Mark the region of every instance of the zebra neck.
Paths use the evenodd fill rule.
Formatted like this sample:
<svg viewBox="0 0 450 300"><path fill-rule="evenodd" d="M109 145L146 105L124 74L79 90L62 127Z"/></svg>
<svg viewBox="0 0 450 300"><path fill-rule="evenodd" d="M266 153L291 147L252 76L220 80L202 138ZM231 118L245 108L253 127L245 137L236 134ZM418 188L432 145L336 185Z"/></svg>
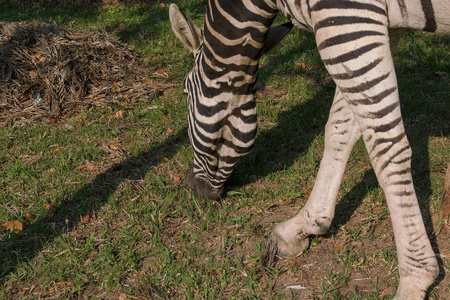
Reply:
<svg viewBox="0 0 450 300"><path fill-rule="evenodd" d="M277 13L276 5L273 0L248 0L240 1L218 0L210 0L205 22L204 33L204 47L203 60L208 66L208 70L212 72L220 73L225 69L230 70L231 65L232 71L241 72L250 76L255 76L267 33Z"/></svg>

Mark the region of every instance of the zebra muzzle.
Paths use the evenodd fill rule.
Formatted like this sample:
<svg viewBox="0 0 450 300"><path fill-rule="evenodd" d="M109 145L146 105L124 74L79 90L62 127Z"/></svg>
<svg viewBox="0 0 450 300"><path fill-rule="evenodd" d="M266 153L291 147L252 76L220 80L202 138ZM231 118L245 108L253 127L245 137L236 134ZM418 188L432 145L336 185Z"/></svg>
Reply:
<svg viewBox="0 0 450 300"><path fill-rule="evenodd" d="M194 174L193 167L191 167L186 173L186 183L192 190L196 192L199 197L204 199L215 200L219 199L223 193L224 187L219 188L219 189L212 187L210 183L206 180Z"/></svg>

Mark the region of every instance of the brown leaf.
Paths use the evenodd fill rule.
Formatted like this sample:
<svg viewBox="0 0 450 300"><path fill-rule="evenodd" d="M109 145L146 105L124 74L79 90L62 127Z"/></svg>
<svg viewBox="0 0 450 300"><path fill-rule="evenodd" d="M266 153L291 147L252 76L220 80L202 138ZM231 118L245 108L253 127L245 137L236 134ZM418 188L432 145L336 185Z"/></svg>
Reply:
<svg viewBox="0 0 450 300"><path fill-rule="evenodd" d="M162 116L163 119L168 122L170 121L170 119L164 116Z"/></svg>
<svg viewBox="0 0 450 300"><path fill-rule="evenodd" d="M102 146L104 150L110 153L109 158L114 158L117 156L122 156L126 155L126 152L122 150L116 146L111 144L111 145L103 143Z"/></svg>
<svg viewBox="0 0 450 300"><path fill-rule="evenodd" d="M24 217L27 221L28 220L32 217L31 214L27 213L24 215Z"/></svg>
<svg viewBox="0 0 450 300"><path fill-rule="evenodd" d="M305 63L302 63L296 62L295 65L299 66L303 69L307 69L307 67Z"/></svg>
<svg viewBox="0 0 450 300"><path fill-rule="evenodd" d="M41 62L45 61L45 58L42 53L38 52L35 53L30 56Z"/></svg>
<svg viewBox="0 0 450 300"><path fill-rule="evenodd" d="M169 172L169 177L178 183L179 181L180 183L180 177L173 174L170 174Z"/></svg>
<svg viewBox="0 0 450 300"><path fill-rule="evenodd" d="M49 211L56 212L56 209L50 204L44 204L44 208Z"/></svg>
<svg viewBox="0 0 450 300"><path fill-rule="evenodd" d="M88 214L85 215L81 217L81 222L84 224L86 224L90 222L90 215Z"/></svg>
<svg viewBox="0 0 450 300"><path fill-rule="evenodd" d="M53 154L55 154L61 151L62 151L62 149L56 148L54 149L52 149L51 152Z"/></svg>
<svg viewBox="0 0 450 300"><path fill-rule="evenodd" d="M172 40L168 42L168 46L171 47L173 46L173 41Z"/></svg>
<svg viewBox="0 0 450 300"><path fill-rule="evenodd" d="M16 220L12 220L14 221L8 221L2 224L2 226L9 230L13 231L14 230L22 230L23 228L23 224L20 222Z"/></svg>
<svg viewBox="0 0 450 300"><path fill-rule="evenodd" d="M54 173L55 171L55 169L54 168L50 168L50 169L46 171L49 173Z"/></svg>
<svg viewBox="0 0 450 300"><path fill-rule="evenodd" d="M81 165L75 168L82 171L86 171L89 172L93 170L95 169L93 168L95 168L93 164L88 164L84 165Z"/></svg>
<svg viewBox="0 0 450 300"><path fill-rule="evenodd" d="M168 160L169 159L163 156L158 156L156 157L158 161L163 162L167 162Z"/></svg>
<svg viewBox="0 0 450 300"><path fill-rule="evenodd" d="M343 245L341 244L339 244L335 246L335 250L341 250L343 247Z"/></svg>
<svg viewBox="0 0 450 300"><path fill-rule="evenodd" d="M38 73L34 71L29 71L29 75L32 80L36 79L37 77L38 79Z"/></svg>
<svg viewBox="0 0 450 300"><path fill-rule="evenodd" d="M71 282L67 281L62 281L58 283L57 282L58 287L63 288L61 287L71 286L72 284Z"/></svg>
<svg viewBox="0 0 450 300"><path fill-rule="evenodd" d="M162 69L158 69L157 68L156 73L160 74L164 73L164 70Z"/></svg>
<svg viewBox="0 0 450 300"><path fill-rule="evenodd" d="M178 250L173 256L173 258L178 259L180 258L182 253L181 250Z"/></svg>
<svg viewBox="0 0 450 300"><path fill-rule="evenodd" d="M154 80L153 79L149 79L145 82L148 84L152 84Z"/></svg>
<svg viewBox="0 0 450 300"><path fill-rule="evenodd" d="M117 111L114 116L116 118L120 118L121 120L124 116L124 115L123 111Z"/></svg>
<svg viewBox="0 0 450 300"><path fill-rule="evenodd" d="M302 191L305 197L308 199L310 198L310 194L306 188L303 188L303 191Z"/></svg>

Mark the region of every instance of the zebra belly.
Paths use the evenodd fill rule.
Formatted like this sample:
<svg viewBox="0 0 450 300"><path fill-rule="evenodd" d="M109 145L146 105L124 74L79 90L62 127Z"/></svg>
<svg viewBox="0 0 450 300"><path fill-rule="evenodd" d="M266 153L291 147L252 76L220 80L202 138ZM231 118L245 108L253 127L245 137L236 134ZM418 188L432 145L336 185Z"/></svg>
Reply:
<svg viewBox="0 0 450 300"><path fill-rule="evenodd" d="M387 9L390 28L409 28L444 34L450 34L450 0L387 0Z"/></svg>

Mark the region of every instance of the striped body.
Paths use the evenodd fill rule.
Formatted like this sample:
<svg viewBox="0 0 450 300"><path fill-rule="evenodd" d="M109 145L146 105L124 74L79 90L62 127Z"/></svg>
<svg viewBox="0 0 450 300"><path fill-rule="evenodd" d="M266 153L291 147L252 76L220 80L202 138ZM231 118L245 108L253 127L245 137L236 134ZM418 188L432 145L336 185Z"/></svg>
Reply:
<svg viewBox="0 0 450 300"><path fill-rule="evenodd" d="M184 81L189 105L189 136L194 149L194 166L187 172L187 183L203 197L218 198L238 158L251 150L256 134L256 113L254 97L259 58L266 51L290 29L288 25L270 29L271 24L278 11L282 11L296 27L314 32L320 55L328 71L336 83L336 91L325 133L325 150L315 185L308 201L297 216L276 226L267 241L265 258L276 255L291 257L298 255L308 246L308 234L325 234L333 218L337 195L347 161L354 144L362 135L378 180L385 193L391 215L398 252L400 284L396 295L398 299L423 299L427 289L434 281L438 273L437 262L425 230L411 176L411 149L406 136L401 115L396 77L391 54L405 28L419 29L446 34L450 34L450 0L444 0L253 0L229 1L221 0L210 0L203 33L188 20L172 4L170 14L174 31L195 56L195 65Z"/></svg>

